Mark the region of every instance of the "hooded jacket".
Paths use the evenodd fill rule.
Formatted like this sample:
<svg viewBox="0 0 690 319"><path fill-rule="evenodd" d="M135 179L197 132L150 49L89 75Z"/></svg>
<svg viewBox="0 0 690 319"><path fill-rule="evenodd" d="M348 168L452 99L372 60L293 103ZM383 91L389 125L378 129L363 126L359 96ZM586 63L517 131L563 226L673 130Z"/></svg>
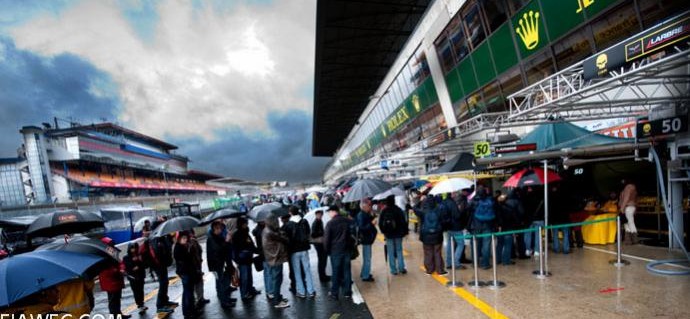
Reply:
<svg viewBox="0 0 690 319"><path fill-rule="evenodd" d="M385 235L386 239L401 238L407 235L409 231L408 227L408 223L405 216L404 212L400 208L395 205L394 197L391 196L386 199L386 206L381 213L379 217L379 228L382 229L382 233ZM394 221L395 225L394 229L390 231L384 231L383 223L386 219L390 218Z"/></svg>
<svg viewBox="0 0 690 319"><path fill-rule="evenodd" d="M112 265L102 270L99 274L99 278L101 290L108 292L114 292L121 291L124 287L124 279L123 272L124 264L120 264L118 265Z"/></svg>
<svg viewBox="0 0 690 319"><path fill-rule="evenodd" d="M506 199L503 203L499 204L498 217L498 223L502 231L516 230L522 226L522 222L524 219L524 214L525 214L523 206L518 197L515 190L512 190L508 195Z"/></svg>
<svg viewBox="0 0 690 319"><path fill-rule="evenodd" d="M143 281L146 277L145 268L141 255L138 253L139 249L138 245L135 243L129 243L127 250L128 254L123 258L123 262L125 270L127 277L131 280ZM137 253L133 254L129 253L132 249L136 249Z"/></svg>
<svg viewBox="0 0 690 319"><path fill-rule="evenodd" d="M266 262L271 266L276 266L288 261L288 249L287 251L288 238L280 232L277 217L270 217L265 221L266 225L262 233L262 238L263 250Z"/></svg>
<svg viewBox="0 0 690 319"><path fill-rule="evenodd" d="M225 269L227 257L231 252L230 246L223 235L223 233L216 235L210 230L206 244L207 246L206 252L207 254L207 263L209 271L222 273Z"/></svg>
<svg viewBox="0 0 690 319"><path fill-rule="evenodd" d="M350 253L354 248L354 242L349 238L351 238L350 234L352 221L348 218L341 215L337 215L326 224L324 238L324 249L326 254L330 255L333 253Z"/></svg>
<svg viewBox="0 0 690 319"><path fill-rule="evenodd" d="M420 229L420 233L419 238L422 243L426 245L435 245L443 243L443 232L439 230L438 232L432 233L428 231L424 224L424 217L428 214L433 213L438 214L439 226L440 226L443 214L443 207L432 197L428 197L422 204L422 209L413 211L418 217L421 223Z"/></svg>

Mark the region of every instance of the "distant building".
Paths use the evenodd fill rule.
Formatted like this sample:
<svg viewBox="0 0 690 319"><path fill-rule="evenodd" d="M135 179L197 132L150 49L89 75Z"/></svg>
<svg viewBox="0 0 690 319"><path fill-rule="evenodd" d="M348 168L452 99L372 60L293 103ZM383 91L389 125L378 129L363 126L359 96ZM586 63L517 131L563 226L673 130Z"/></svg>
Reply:
<svg viewBox="0 0 690 319"><path fill-rule="evenodd" d="M133 131L112 123L104 123L89 125L80 125L72 123L68 128L54 128L44 123L45 128L26 126L20 130L24 141L17 158L0 159L0 206L12 206L39 203L66 202L83 198L143 196L152 196L168 194L217 194L221 189L204 183L208 180L219 178L218 175L188 169L189 158L174 153L176 146L149 136Z"/></svg>

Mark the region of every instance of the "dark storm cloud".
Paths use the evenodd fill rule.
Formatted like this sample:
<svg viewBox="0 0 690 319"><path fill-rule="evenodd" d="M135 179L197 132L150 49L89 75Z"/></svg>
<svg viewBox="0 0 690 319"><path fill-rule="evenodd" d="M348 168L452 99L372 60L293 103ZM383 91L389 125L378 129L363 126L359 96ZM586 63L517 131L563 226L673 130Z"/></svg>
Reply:
<svg viewBox="0 0 690 319"><path fill-rule="evenodd" d="M15 149L22 143L18 131L23 125L39 125L43 122L51 122L53 117L72 118L83 123L97 122L101 118L114 119L120 104L115 87L109 76L78 57L70 54L63 54L52 57L42 57L27 51L17 49L11 39L0 36L0 157L16 157Z"/></svg>
<svg viewBox="0 0 690 319"><path fill-rule="evenodd" d="M229 129L215 134L221 138L214 142L206 143L198 139L177 140L177 143L184 154L190 156L192 167L232 177L262 181L285 180L293 182L312 181L320 181L325 167L330 159L311 157L311 137L312 128L311 115L301 110L268 115L268 122L272 135L254 135L246 133L238 129Z"/></svg>

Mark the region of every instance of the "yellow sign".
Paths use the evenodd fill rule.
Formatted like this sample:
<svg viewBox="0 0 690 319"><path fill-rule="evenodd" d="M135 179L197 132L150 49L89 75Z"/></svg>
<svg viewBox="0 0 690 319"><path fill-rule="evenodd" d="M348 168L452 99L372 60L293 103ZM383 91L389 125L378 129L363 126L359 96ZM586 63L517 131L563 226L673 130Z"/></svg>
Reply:
<svg viewBox="0 0 690 319"><path fill-rule="evenodd" d="M416 93L414 96L413 94L411 101L416 112L419 113L421 109L420 100L419 102L419 97Z"/></svg>
<svg viewBox="0 0 690 319"><path fill-rule="evenodd" d="M475 142L474 145L474 155L476 158L480 158L485 157L491 154L490 147L490 143L488 142Z"/></svg>
<svg viewBox="0 0 690 319"><path fill-rule="evenodd" d="M531 50L538 46L539 40L539 34L538 19L540 15L539 13L531 10L527 13L524 13L522 18L519 19L519 26L515 29L516 33L520 38L525 46L526 50Z"/></svg>
<svg viewBox="0 0 690 319"><path fill-rule="evenodd" d="M578 8L576 11L576 13L580 13L583 9L588 7L595 2L593 1L595 0L578 0Z"/></svg>
<svg viewBox="0 0 690 319"><path fill-rule="evenodd" d="M596 59L596 65L599 70L605 70L608 61L607 60L607 56L605 53L601 53Z"/></svg>

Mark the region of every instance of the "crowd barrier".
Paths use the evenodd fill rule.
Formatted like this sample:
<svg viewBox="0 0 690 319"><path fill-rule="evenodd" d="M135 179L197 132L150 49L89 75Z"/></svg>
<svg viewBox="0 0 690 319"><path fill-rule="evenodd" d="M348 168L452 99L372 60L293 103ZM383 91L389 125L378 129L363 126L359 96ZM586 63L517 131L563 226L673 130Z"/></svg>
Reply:
<svg viewBox="0 0 690 319"><path fill-rule="evenodd" d="M467 285L473 288L488 287L492 289L497 289L507 286L504 282L499 281L497 277L497 268L496 237L501 236L512 235L533 232L537 232L539 240L538 246L539 256L539 269L533 272L538 279L544 279L552 274L548 271L547 246L548 248L548 233L545 237L542 230L554 230L598 223L616 221L616 242L617 246L616 259L609 262L614 266L621 267L630 263L620 258L622 255L621 238L621 224L620 217L605 218L605 219L536 227L527 228L518 230L503 231L475 234L463 234L453 235L455 240L451 240L451 275L452 279L448 282L448 286L461 287L462 283L457 282L455 273L456 269L455 258L456 240L471 239L474 277ZM491 244L492 266L493 277L490 282L479 281L477 238L491 238Z"/></svg>

